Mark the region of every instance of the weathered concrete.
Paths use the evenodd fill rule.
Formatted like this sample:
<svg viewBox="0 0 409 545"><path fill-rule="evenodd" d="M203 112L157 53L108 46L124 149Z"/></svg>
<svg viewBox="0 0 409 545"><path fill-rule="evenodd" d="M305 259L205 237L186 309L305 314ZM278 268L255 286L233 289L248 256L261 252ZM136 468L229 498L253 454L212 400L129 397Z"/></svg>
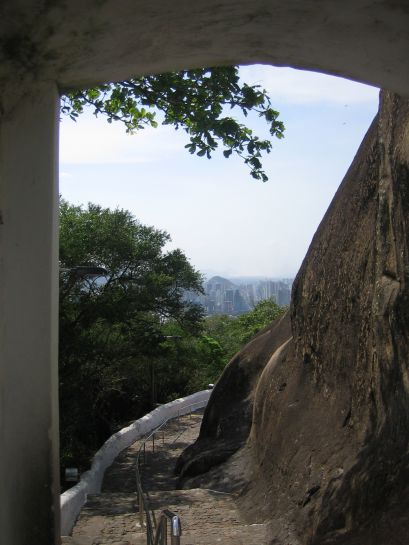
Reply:
<svg viewBox="0 0 409 545"><path fill-rule="evenodd" d="M2 4L0 43L0 82L11 73L24 76L28 73L37 78L57 80L62 87L84 85L127 78L131 75L159 72L190 67L240 63L266 63L310 69L340 75L367 82L403 93L409 93L409 33L409 12L406 0L383 1L377 0L344 0L341 5L338 0L225 0L190 1L184 0L148 2L144 0L73 0L69 2L30 0L19 1L9 0Z"/></svg>
<svg viewBox="0 0 409 545"><path fill-rule="evenodd" d="M142 484L157 521L163 509L169 509L180 516L182 527L182 545L268 545L268 528L265 524L248 525L244 523L237 509L234 495L201 489L175 490L177 480L174 474L175 462L182 449L196 438L199 431L202 414L195 414L190 418L185 416L166 425L163 444L159 434L154 453L151 448L152 444L147 444L146 463L141 464ZM72 534L73 544L84 545L144 545L146 541L145 529L140 527L138 512L138 500L135 491L135 461L140 446L137 442L121 454L105 475L102 493L90 496L79 517Z"/></svg>
<svg viewBox="0 0 409 545"><path fill-rule="evenodd" d="M38 545L53 543L58 535L59 506L58 499L59 492L57 406L58 383L57 379L58 277L57 222L57 176L55 159L58 152L58 97L56 85L50 83L36 85L9 117L3 119L0 128L0 438L0 542L5 545L30 543Z"/></svg>

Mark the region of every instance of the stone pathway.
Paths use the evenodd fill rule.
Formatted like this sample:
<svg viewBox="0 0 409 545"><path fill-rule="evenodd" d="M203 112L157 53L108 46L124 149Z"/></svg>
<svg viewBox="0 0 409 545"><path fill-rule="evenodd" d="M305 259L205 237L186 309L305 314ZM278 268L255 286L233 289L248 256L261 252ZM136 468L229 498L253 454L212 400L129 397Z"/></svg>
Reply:
<svg viewBox="0 0 409 545"><path fill-rule="evenodd" d="M265 545L268 543L265 525L246 525L241 520L232 495L203 489L176 490L177 480L173 472L176 461L183 449L195 440L199 432L202 415L196 413L173 421L166 428L163 441L161 435L157 436L153 453L151 440L147 445L145 462L142 466L142 475L143 489L147 491L150 504L158 521L162 509L169 509L180 516L182 525L182 545ZM140 444L137 442L121 453L114 463L106 472L101 494L89 496L81 512L70 538L64 538L63 543L74 545L146 545L146 531L140 527L138 512L138 500L135 491L135 461Z"/></svg>

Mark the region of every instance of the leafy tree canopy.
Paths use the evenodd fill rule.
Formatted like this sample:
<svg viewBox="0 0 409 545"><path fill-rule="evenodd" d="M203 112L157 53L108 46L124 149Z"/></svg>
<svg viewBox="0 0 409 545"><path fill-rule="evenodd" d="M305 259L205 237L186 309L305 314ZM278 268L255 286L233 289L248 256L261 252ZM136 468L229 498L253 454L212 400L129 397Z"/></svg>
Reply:
<svg viewBox="0 0 409 545"><path fill-rule="evenodd" d="M163 343L166 352L157 359L157 365L158 373L161 377L158 386L158 396L162 402L171 400L178 396L193 392L207 387L208 383L215 383L232 357L245 346L250 339L284 313L286 309L276 304L273 299L260 301L252 310L237 317L222 315L209 316L204 319L202 332L194 335L183 333L178 324L171 320L165 325L167 334L176 337Z"/></svg>
<svg viewBox="0 0 409 545"><path fill-rule="evenodd" d="M85 468L91 456L109 436L128 421L136 419L151 409L153 401L163 403L204 388L216 381L231 358L251 337L281 314L283 309L270 300L261 302L251 311L238 317L216 316L203 319L202 308L185 301L184 290L202 292L202 278L180 250L165 251L169 236L166 232L141 224L127 210L111 210L92 204L85 208L72 205L62 200L60 204L60 369L61 467L73 465ZM87 266L103 270L104 276L94 277L85 272Z"/></svg>
<svg viewBox="0 0 409 545"><path fill-rule="evenodd" d="M285 307L280 307L273 299L268 299L259 302L252 310L237 317L233 317L225 315L217 315L205 318L205 334L217 341L222 350L222 358L224 365L253 337L260 331L271 323L285 312Z"/></svg>
<svg viewBox="0 0 409 545"><path fill-rule="evenodd" d="M250 169L251 176L258 180L267 181L267 176L262 167L261 158L263 153L270 153L272 146L271 140L260 138L248 127L227 113L229 109L240 111L246 118L249 112L254 111L266 122L271 136L281 139L284 135L284 125L279 119L279 113L271 107L271 103L266 91L258 85L250 85L239 82L238 67L229 66L225 67L206 68L135 78L125 81L107 84L90 89L71 91L66 92L62 98L62 112L75 120L84 110L87 105L93 108L95 115L103 114L107 116L108 122L119 121L124 123L128 132L139 130L147 126L156 127L158 123L155 109L163 113L163 124L185 129L191 141L185 146L191 154L209 158L220 144L226 159L234 153L239 155Z"/></svg>
<svg viewBox="0 0 409 545"><path fill-rule="evenodd" d="M153 361L166 352L165 324L170 320L174 321L185 335L197 334L202 328L202 308L183 300L185 290L202 291L202 278L180 250L166 251L165 246L169 239L168 233L140 224L127 210L109 210L90 203L86 209L60 201L60 395L62 466L73 460L80 465L126 419L137 418L150 409L150 367ZM105 274L96 278L86 273L87 266L104 268Z"/></svg>
<svg viewBox="0 0 409 545"><path fill-rule="evenodd" d="M129 324L139 320L145 322L149 314L154 315L159 321L172 317L188 327L201 320L201 312L198 306L183 301L183 294L186 289L202 293L202 278L199 272L195 271L181 250L164 251L164 247L170 238L167 233L139 223L129 211L104 209L97 205L89 204L87 209L71 205L62 199L60 206L60 250L62 310L71 305L77 309L81 306L81 321L86 315L89 323L103 319L113 324L118 321ZM97 281L92 277L73 278L73 270L78 264L85 266L98 266L105 269L104 281Z"/></svg>

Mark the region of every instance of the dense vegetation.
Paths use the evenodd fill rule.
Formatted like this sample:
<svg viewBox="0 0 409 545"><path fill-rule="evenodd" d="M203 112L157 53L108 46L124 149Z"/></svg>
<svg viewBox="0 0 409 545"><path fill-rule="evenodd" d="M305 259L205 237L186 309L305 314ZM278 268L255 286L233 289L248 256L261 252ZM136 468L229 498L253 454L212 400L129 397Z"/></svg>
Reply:
<svg viewBox="0 0 409 545"><path fill-rule="evenodd" d="M62 201L60 207L60 383L61 409L61 441L64 465L71 458L83 460L124 420L140 414L149 408L149 365L166 352L163 333L163 324L173 319L184 334L196 334L201 328L202 313L200 308L182 300L184 290L201 291L201 276L193 268L180 250L165 251L164 247L169 238L168 233L139 224L128 211L103 209L91 203L86 210ZM86 266L99 266L104 273L98 277L88 275Z"/></svg>
<svg viewBox="0 0 409 545"><path fill-rule="evenodd" d="M142 225L127 210L109 210L90 203L86 209L60 201L60 388L62 468L72 464L84 469L92 455L106 438L127 422L141 416L155 405L197 391L216 381L229 359L258 331L283 312L272 300L259 303L252 311L237 318L226 316L203 317L201 308L183 299L185 290L202 292L202 278L180 250L166 251L167 233Z"/></svg>

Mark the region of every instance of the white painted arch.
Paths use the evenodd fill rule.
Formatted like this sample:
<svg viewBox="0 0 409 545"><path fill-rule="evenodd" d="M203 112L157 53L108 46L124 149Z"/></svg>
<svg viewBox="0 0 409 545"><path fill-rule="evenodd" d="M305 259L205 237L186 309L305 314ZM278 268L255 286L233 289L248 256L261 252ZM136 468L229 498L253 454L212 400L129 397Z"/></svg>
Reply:
<svg viewBox="0 0 409 545"><path fill-rule="evenodd" d="M55 545L59 539L57 390L56 361L57 331L57 193L58 119L57 96L60 89L122 79L135 75L200 66L239 63L268 63L322 71L377 85L409 96L409 2L405 0L203 0L3 0L0 7L0 438L0 543L6 545Z"/></svg>
<svg viewBox="0 0 409 545"><path fill-rule="evenodd" d="M0 80L24 77L55 81L63 88L123 79L135 75L192 67L239 63L266 63L315 70L356 79L405 94L409 93L409 32L409 5L407 0L277 0L161 0L48 0L3 0L0 21Z"/></svg>

